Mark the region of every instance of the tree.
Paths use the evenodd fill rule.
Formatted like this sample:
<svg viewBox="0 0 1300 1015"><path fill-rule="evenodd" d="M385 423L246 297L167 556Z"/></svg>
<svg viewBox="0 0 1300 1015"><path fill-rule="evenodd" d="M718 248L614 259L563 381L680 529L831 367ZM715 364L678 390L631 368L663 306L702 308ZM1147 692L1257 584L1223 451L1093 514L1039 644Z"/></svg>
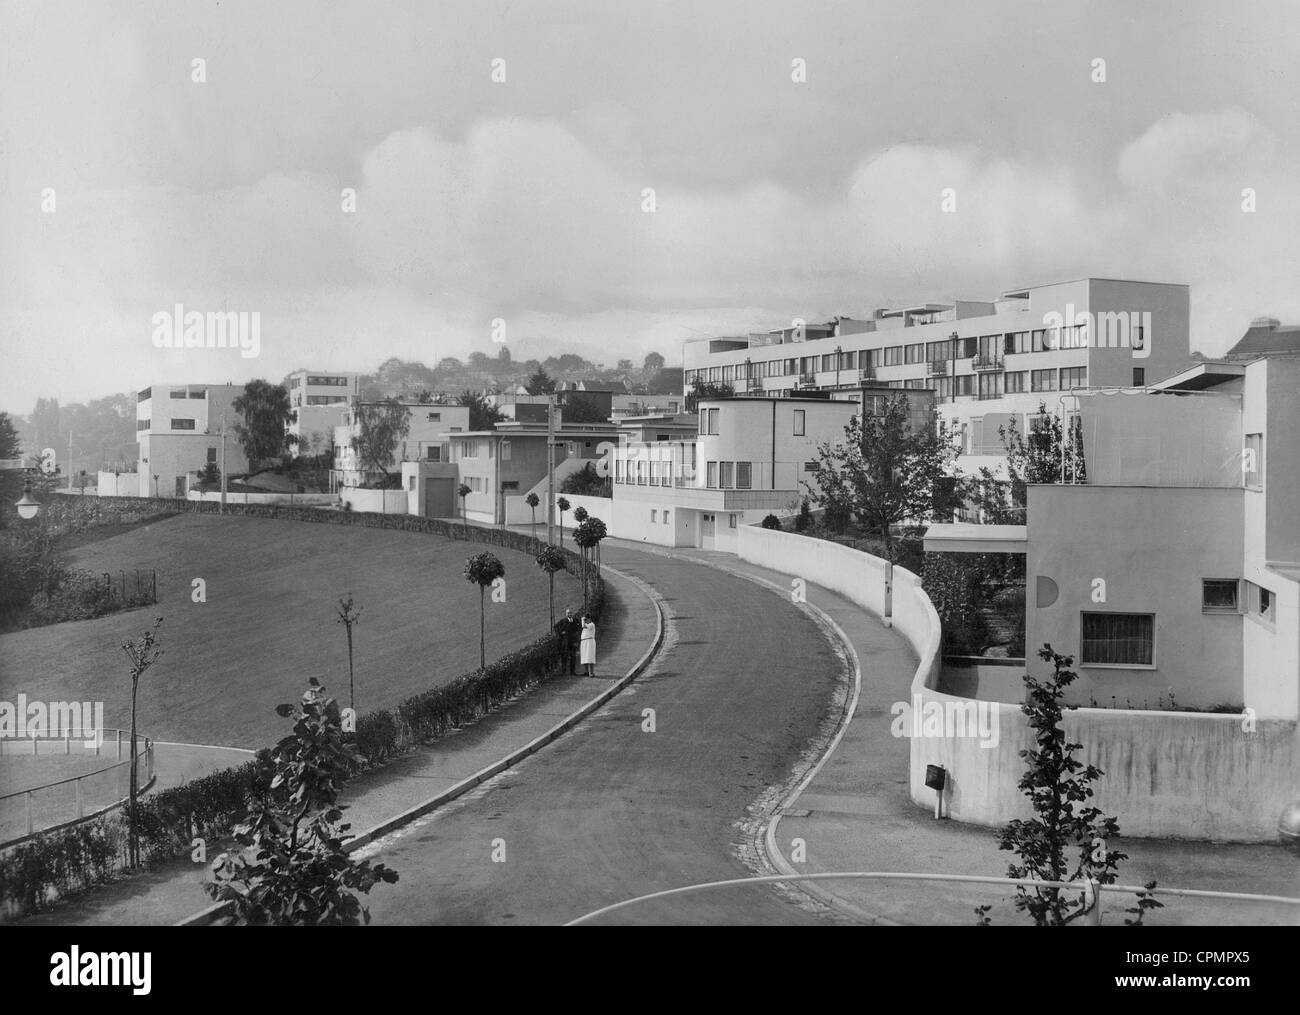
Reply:
<svg viewBox="0 0 1300 1015"><path fill-rule="evenodd" d="M356 713L354 683L353 652L353 629L359 622L361 608L354 606L352 594L349 592L347 599L339 598L336 608L337 618L336 622L344 625L346 630L349 668L349 705L354 717Z"/></svg>
<svg viewBox="0 0 1300 1015"><path fill-rule="evenodd" d="M0 528L7 527L9 517L13 514L12 505L20 498L25 475L21 469L13 470L0 470ZM16 459L22 457L21 440L7 412L0 412L0 459Z"/></svg>
<svg viewBox="0 0 1300 1015"><path fill-rule="evenodd" d="M158 617L150 629L145 631L139 640L129 638L121 646L130 663L131 700L130 755L128 812L128 866L134 869L140 864L138 828L137 799L139 791L137 713L137 695L140 677L156 663L165 650L158 644L157 632L164 618Z"/></svg>
<svg viewBox="0 0 1300 1015"><path fill-rule="evenodd" d="M1058 654L1046 643L1037 655L1053 665L1053 676L1045 682L1025 674L1026 698L1022 706L1037 747L1021 752L1027 767L1018 784L1038 817L1012 821L999 832L999 848L1017 853L1021 863L1008 865L1008 877L1079 883L1081 889L1090 882L1110 884L1115 882L1119 863L1128 856L1107 846L1121 835L1118 822L1087 802L1093 797L1093 785L1104 773L1098 767L1081 763L1074 755L1083 745L1067 742L1061 724L1063 709L1060 701L1077 675L1070 669L1074 658ZM1090 912L1096 904L1060 888L1017 886L1017 910L1028 912L1038 926L1063 926ZM1147 910L1162 906L1148 894L1140 897L1131 925L1140 924ZM1153 881L1146 886L1148 893L1156 887Z"/></svg>
<svg viewBox="0 0 1300 1015"><path fill-rule="evenodd" d="M497 407L487 402L486 397L468 390L463 390L457 398L457 404L469 407L469 430L474 431L489 430L498 422L506 418Z"/></svg>
<svg viewBox="0 0 1300 1015"><path fill-rule="evenodd" d="M702 381L697 377L692 381L691 388L685 395L685 409L687 413L696 411L699 401L717 398L728 398L734 396L734 389L732 385L724 382L714 382Z"/></svg>
<svg viewBox="0 0 1300 1015"><path fill-rule="evenodd" d="M1054 484L1086 481L1086 466L1083 453L1081 420L1078 414L1070 415L1068 441L1061 418L1047 410L1045 402L1040 402L1037 414L1029 419L1028 433L1022 434L1014 416L1008 424L998 429L1006 453L1009 484L998 480L989 468L981 467L978 479L971 482L966 493L987 524L1026 524L1027 485L1033 483ZM1063 443L1064 447L1064 471L1062 467Z"/></svg>
<svg viewBox="0 0 1300 1015"><path fill-rule="evenodd" d="M277 459L290 450L297 438L286 430L291 418L292 410L288 393L284 386L271 384L264 380L256 379L246 384L242 393L233 400L232 407L240 416L232 426L250 464L250 471L255 471L256 466Z"/></svg>
<svg viewBox="0 0 1300 1015"><path fill-rule="evenodd" d="M253 798L248 818L235 827L237 849L223 853L212 863L213 880L202 887L212 899L234 905L233 923L243 925L356 925L370 922L369 913L354 892L368 894L377 883L396 883L399 875L385 865L353 860L343 845L351 825L342 821L344 807L338 804L339 785L350 770L364 764L364 758L344 743L337 703L330 697L302 703L300 712L287 703L275 708L280 717L296 717L292 733L258 758L273 774L264 792Z"/></svg>
<svg viewBox="0 0 1300 1015"><path fill-rule="evenodd" d="M462 517L464 526L467 531L468 528L466 502L465 498L473 491L467 484L463 483L459 485L457 492L462 501Z"/></svg>
<svg viewBox="0 0 1300 1015"><path fill-rule="evenodd" d="M535 558L539 567L548 574L549 582L550 624L552 630L555 624L554 591L554 574L565 568L565 558L562 550L553 545L546 544Z"/></svg>
<svg viewBox="0 0 1300 1015"><path fill-rule="evenodd" d="M61 412L58 399L38 397L29 421L34 435L33 453L38 453L47 447L59 447L64 437L61 419Z"/></svg>
<svg viewBox="0 0 1300 1015"><path fill-rule="evenodd" d="M21 443L17 432L7 412L0 412L0 459L13 459L21 457Z"/></svg>
<svg viewBox="0 0 1300 1015"><path fill-rule="evenodd" d="M589 603L588 570L592 560L592 553L596 554L596 572L599 577L599 544L607 536L607 528L601 519L593 517L584 517L574 532L574 541L582 550L583 561L582 576L584 609Z"/></svg>
<svg viewBox="0 0 1300 1015"><path fill-rule="evenodd" d="M560 492L582 496L611 497L611 477L600 475L594 463L588 462L579 470L571 473L564 478L560 485Z"/></svg>
<svg viewBox="0 0 1300 1015"><path fill-rule="evenodd" d="M357 432L351 439L351 445L363 470L367 472L378 471L389 477L389 468L395 464L397 444L410 434L410 412L394 397L373 403L358 403L355 409L355 418L358 425Z"/></svg>
<svg viewBox="0 0 1300 1015"><path fill-rule="evenodd" d="M563 546L563 515L570 507L570 503L567 498L562 496L557 499L556 504L559 512L560 518L559 532L560 536L560 545Z"/></svg>
<svg viewBox="0 0 1300 1015"><path fill-rule="evenodd" d="M512 363L512 356L507 346L503 345L502 346L498 353L497 358L499 364L508 365Z"/></svg>
<svg viewBox="0 0 1300 1015"><path fill-rule="evenodd" d="M574 509L573 516L576 523L580 526L589 516L586 508L581 505Z"/></svg>
<svg viewBox="0 0 1300 1015"><path fill-rule="evenodd" d="M535 492L530 492L525 498L525 502L530 508L532 516L532 537L536 540L536 509L540 502L538 496Z"/></svg>
<svg viewBox="0 0 1300 1015"><path fill-rule="evenodd" d="M634 361L631 359L618 359L616 369L621 372L627 372L634 369Z"/></svg>
<svg viewBox="0 0 1300 1015"><path fill-rule="evenodd" d="M842 531L854 517L867 531L879 534L890 560L894 560L893 526L905 522L921 522L950 515L959 502L947 469L957 453L943 434L929 427L913 428L909 418L909 399L900 391L886 398L879 414L854 416L845 428L846 440L841 444L820 443L812 482L803 483L814 501L825 508L824 522L835 531Z"/></svg>
<svg viewBox="0 0 1300 1015"><path fill-rule="evenodd" d="M525 385L529 395L551 394L555 392L556 383L543 369L539 369L531 375Z"/></svg>
<svg viewBox="0 0 1300 1015"><path fill-rule="evenodd" d="M643 364L643 369L647 372L657 371L663 368L665 364L665 359L659 352L650 352L645 356Z"/></svg>
<svg viewBox="0 0 1300 1015"><path fill-rule="evenodd" d="M480 669L485 669L485 591L496 579L504 577L506 571L503 564L494 554L484 551L468 559L464 569L466 580L478 584L480 592Z"/></svg>
<svg viewBox="0 0 1300 1015"><path fill-rule="evenodd" d="M566 424L573 423L602 423L608 421L608 416L602 412L596 400L592 396L579 392L569 392L564 400L563 407L564 420Z"/></svg>

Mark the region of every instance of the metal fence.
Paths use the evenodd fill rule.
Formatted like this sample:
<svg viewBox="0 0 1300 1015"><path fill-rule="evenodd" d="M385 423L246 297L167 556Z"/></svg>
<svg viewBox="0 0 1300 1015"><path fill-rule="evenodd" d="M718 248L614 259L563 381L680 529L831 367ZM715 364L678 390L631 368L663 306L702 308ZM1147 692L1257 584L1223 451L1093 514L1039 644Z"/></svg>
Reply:
<svg viewBox="0 0 1300 1015"><path fill-rule="evenodd" d="M16 758L90 757L103 758L109 764L94 771L19 789L0 796L0 848L12 845L37 833L78 822L123 805L129 797L131 766L129 730L98 730L99 735L82 731L62 731L56 734L21 738L0 738L0 755ZM154 778L154 745L152 739L137 734L136 768L138 789L142 791L151 785Z"/></svg>

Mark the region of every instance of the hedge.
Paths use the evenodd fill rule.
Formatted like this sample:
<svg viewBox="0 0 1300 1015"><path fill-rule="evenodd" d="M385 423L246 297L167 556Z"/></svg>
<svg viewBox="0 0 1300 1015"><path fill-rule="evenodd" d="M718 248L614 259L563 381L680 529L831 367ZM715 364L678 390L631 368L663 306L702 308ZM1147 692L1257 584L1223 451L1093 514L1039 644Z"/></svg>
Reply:
<svg viewBox="0 0 1300 1015"><path fill-rule="evenodd" d="M380 709L358 717L354 745L372 767L471 723L560 671L559 645L553 632L529 645L450 682L402 701L394 710ZM77 825L43 834L0 853L0 911L7 919L50 908L58 901L115 879L127 866L128 827L125 814L118 811ZM141 858L146 867L189 851L195 836L220 841L246 813L250 802L267 792L271 774L268 750L262 750L254 761L140 798L137 808ZM340 512L276 505L227 505L226 513L425 532L537 554L541 541L506 530L483 529L419 517ZM194 513L216 513L217 504L157 499L155 503ZM603 581L596 580L586 609L598 620L604 607ZM580 575L584 563L576 553L563 551L567 572ZM96 498L137 503L151 498Z"/></svg>

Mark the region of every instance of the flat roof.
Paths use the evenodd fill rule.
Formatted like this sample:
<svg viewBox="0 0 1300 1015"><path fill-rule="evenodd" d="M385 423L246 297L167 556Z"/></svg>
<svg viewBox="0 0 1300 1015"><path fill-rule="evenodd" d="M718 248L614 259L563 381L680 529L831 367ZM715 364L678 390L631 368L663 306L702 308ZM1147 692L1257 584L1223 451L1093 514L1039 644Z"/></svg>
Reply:
<svg viewBox="0 0 1300 1015"><path fill-rule="evenodd" d="M1024 553L1027 547L1027 525L985 525L970 523L940 523L929 525L923 538L924 551L929 552L950 552L973 553L1003 552Z"/></svg>
<svg viewBox="0 0 1300 1015"><path fill-rule="evenodd" d="M1156 390L1202 390L1245 375L1246 370L1245 365L1240 363L1225 363L1218 360L1198 363L1149 386Z"/></svg>

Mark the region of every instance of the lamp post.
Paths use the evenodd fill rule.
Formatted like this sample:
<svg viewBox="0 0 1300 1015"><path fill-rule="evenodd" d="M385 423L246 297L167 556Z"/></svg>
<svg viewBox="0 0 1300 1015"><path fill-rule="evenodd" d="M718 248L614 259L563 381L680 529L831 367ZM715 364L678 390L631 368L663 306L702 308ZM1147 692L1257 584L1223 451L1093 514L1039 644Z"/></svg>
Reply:
<svg viewBox="0 0 1300 1015"><path fill-rule="evenodd" d="M29 521L38 515L41 506L31 495L32 491L30 478L25 479L22 498L15 504L20 518Z"/></svg>

